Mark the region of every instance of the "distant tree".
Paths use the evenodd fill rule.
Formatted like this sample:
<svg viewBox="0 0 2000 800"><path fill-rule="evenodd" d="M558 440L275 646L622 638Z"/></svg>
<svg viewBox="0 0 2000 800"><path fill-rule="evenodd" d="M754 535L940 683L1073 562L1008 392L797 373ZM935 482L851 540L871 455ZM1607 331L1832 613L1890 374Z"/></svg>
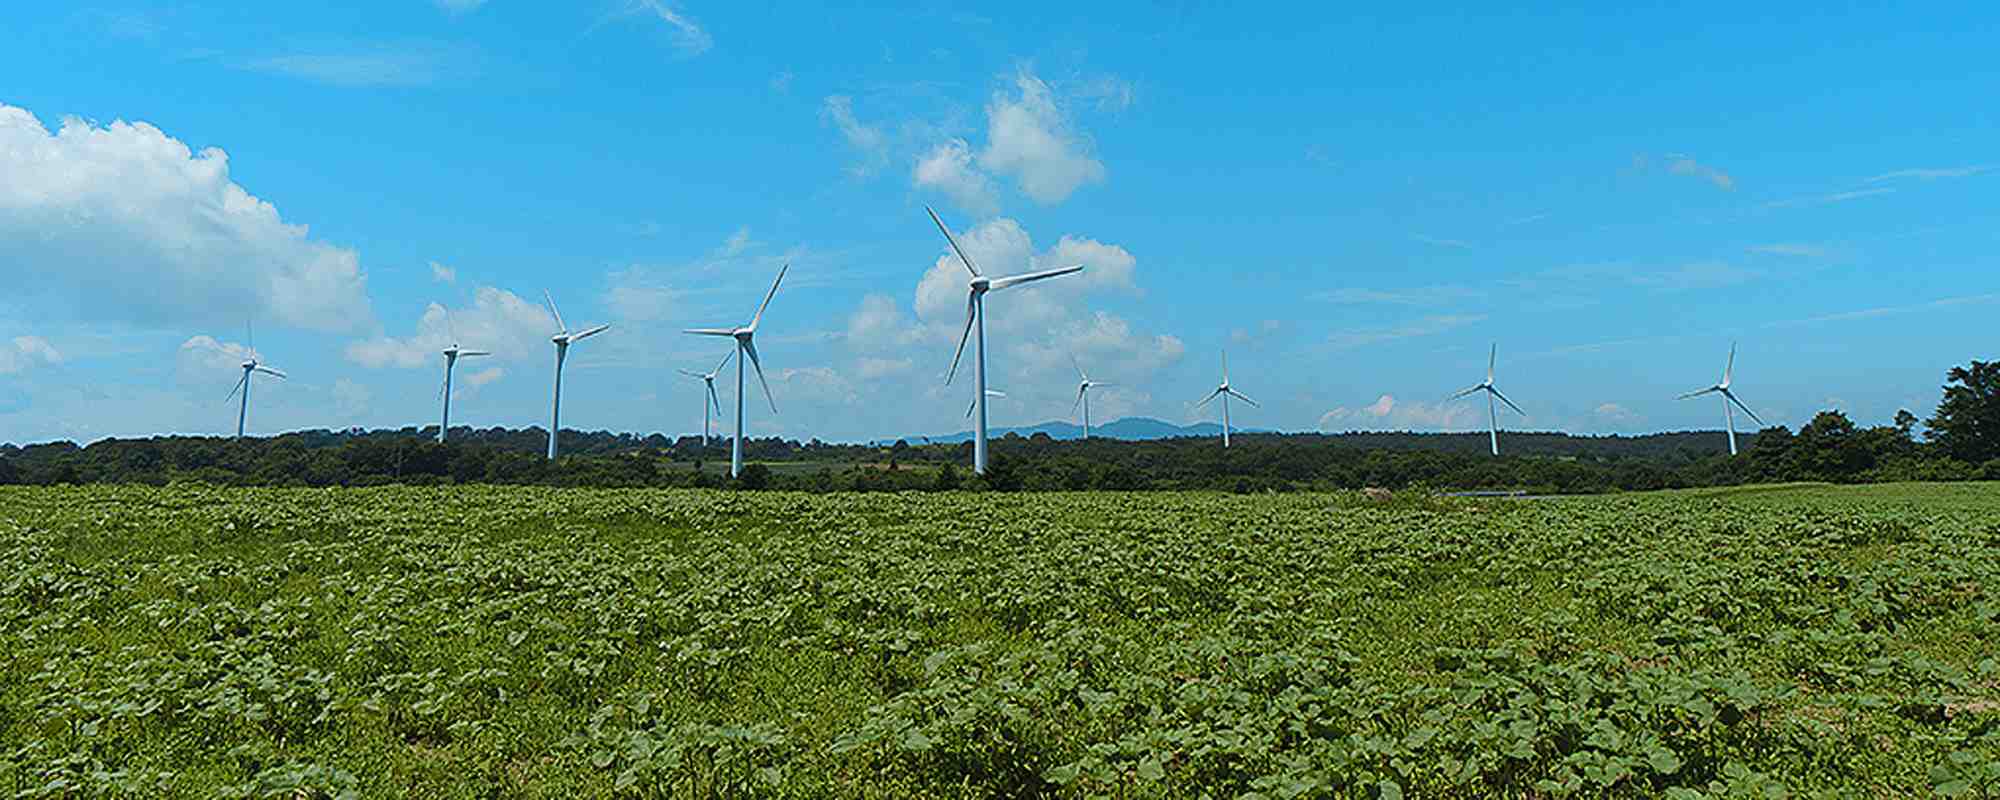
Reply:
<svg viewBox="0 0 2000 800"><path fill-rule="evenodd" d="M1920 421L1916 416L1906 409L1899 409L1894 418L1894 425L1897 431L1906 439L1914 440L1914 428Z"/></svg>
<svg viewBox="0 0 2000 800"><path fill-rule="evenodd" d="M1950 457L1972 464L1980 464L2000 457L2000 361L1988 362L1973 360L1970 367L1954 367L1949 371L1939 407L1927 424L1927 437Z"/></svg>
<svg viewBox="0 0 2000 800"><path fill-rule="evenodd" d="M17 470L13 464L12 459L8 458L0 457L0 485L7 485L14 484L19 482L19 475Z"/></svg>
<svg viewBox="0 0 2000 800"><path fill-rule="evenodd" d="M936 491L951 491L960 488L960 477L957 470L953 464L947 462L942 464L936 475L933 487Z"/></svg>

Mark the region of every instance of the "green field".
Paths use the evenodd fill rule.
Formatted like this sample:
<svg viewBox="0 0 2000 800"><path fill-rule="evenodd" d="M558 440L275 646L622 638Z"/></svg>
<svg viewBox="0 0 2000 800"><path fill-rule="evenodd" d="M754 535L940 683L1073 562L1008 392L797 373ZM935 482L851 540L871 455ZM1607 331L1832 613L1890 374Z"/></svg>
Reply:
<svg viewBox="0 0 2000 800"><path fill-rule="evenodd" d="M826 495L495 488L319 490L0 487L0 793L28 797L465 797L751 796L832 797L1199 797L1900 796L2000 794L2000 485L1771 489L1526 501L1398 499L1378 506L1353 495L1081 494Z"/></svg>

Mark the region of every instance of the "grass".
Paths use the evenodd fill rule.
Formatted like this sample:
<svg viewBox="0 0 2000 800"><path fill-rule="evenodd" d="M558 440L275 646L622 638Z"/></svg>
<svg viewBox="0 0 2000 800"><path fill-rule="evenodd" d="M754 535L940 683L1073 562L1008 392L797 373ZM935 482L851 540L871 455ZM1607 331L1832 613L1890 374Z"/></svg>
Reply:
<svg viewBox="0 0 2000 800"><path fill-rule="evenodd" d="M1773 792L1832 797L2000 792L2000 486L1969 485L1809 486L1522 501L1407 498L1376 505L1351 494L1243 496L1204 493L859 495L465 487L328 490L172 488L0 488L0 792L28 796L256 797L965 796L1724 796Z"/></svg>

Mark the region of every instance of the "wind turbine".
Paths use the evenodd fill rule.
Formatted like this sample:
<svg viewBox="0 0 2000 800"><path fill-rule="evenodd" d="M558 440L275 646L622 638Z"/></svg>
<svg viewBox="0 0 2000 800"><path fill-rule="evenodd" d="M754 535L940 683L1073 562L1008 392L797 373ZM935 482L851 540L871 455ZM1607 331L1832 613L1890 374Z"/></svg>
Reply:
<svg viewBox="0 0 2000 800"><path fill-rule="evenodd" d="M688 329L686 333L701 335L732 337L742 357L737 360L737 373L735 431L731 454L731 477L740 477L742 464L744 405L744 362L746 358L755 370L774 415L777 411L754 344L754 335L788 268L787 264L782 267L766 297L747 326L734 328Z"/></svg>
<svg viewBox="0 0 2000 800"><path fill-rule="evenodd" d="M461 357L480 357L492 355L487 351L462 349L459 344L448 308L446 312L448 326L452 335L452 344L442 351L445 358L445 372L442 388L442 398L443 410L438 440L441 445L446 441L449 426L452 377L456 361Z"/></svg>
<svg viewBox="0 0 2000 800"><path fill-rule="evenodd" d="M984 392L987 397L1004 399L1008 396L1002 391L989 389ZM969 404L965 417L970 418L979 405L976 398L973 403Z"/></svg>
<svg viewBox="0 0 2000 800"><path fill-rule="evenodd" d="M1082 413L1082 439L1090 439L1090 415L1088 397L1089 390L1096 387L1108 386L1112 384L1092 381L1082 369L1075 359L1071 356L1072 363L1079 373L1080 381L1078 385L1077 396L1073 403L1072 414L1076 413L1080 406Z"/></svg>
<svg viewBox="0 0 2000 800"><path fill-rule="evenodd" d="M573 334L569 331L550 293L545 288L545 296L551 311L558 323L559 331L550 337L556 349L551 424L549 432L548 459L554 461L559 457L560 405L563 367L569 347L573 343L600 333L609 328L610 324L601 324Z"/></svg>
<svg viewBox="0 0 2000 800"><path fill-rule="evenodd" d="M1449 400L1455 400L1480 391L1486 392L1489 406L1489 436L1492 455L1499 455L1497 440L1497 410L1494 403L1496 398L1524 417L1527 414L1494 387L1494 368L1497 357L1497 342L1489 352L1489 367L1486 379L1483 383L1479 384L1453 395Z"/></svg>
<svg viewBox="0 0 2000 800"><path fill-rule="evenodd" d="M1225 350L1222 359L1223 378L1221 384L1196 406L1197 411L1218 397L1222 398L1223 426L1223 444L1226 449L1230 444L1230 430L1231 424L1229 406L1229 398L1234 397L1256 407L1260 407L1256 402L1232 388L1229 379L1227 359Z"/></svg>
<svg viewBox="0 0 2000 800"><path fill-rule="evenodd" d="M1738 399L1731 389L1733 370L1733 362L1737 344L1732 342L1729 357L1725 367L1725 371L1720 382L1708 388L1682 395L1678 399L1687 399L1713 393L1721 395L1723 399L1730 453L1733 457L1738 451L1732 404L1736 408L1740 408L1761 426L1765 423L1759 417Z"/></svg>
<svg viewBox="0 0 2000 800"><path fill-rule="evenodd" d="M719 416L721 412L715 386L715 379L735 354L733 347L715 368L706 373L698 373L684 369L677 370L681 374L704 381L706 389L706 396L703 403L704 419L703 448L707 447L711 438L710 411L712 406L715 415Z"/></svg>
<svg viewBox="0 0 2000 800"><path fill-rule="evenodd" d="M990 291L1080 271L1084 268L1079 265L996 278L990 278L981 274L939 217L927 205L926 210L970 274L966 322L945 383L951 384L968 339L972 337L976 326L978 331L975 358L975 406L977 419L974 443L974 474L985 475L987 461L986 367L983 298Z"/></svg>
<svg viewBox="0 0 2000 800"><path fill-rule="evenodd" d="M244 437L250 391L251 376L253 372L260 372L283 380L287 377L284 373L264 365L260 362L254 346L254 333L246 323L246 337L248 341L249 357L240 365L244 373L225 401L241 392L238 425L235 438L239 440Z"/></svg>

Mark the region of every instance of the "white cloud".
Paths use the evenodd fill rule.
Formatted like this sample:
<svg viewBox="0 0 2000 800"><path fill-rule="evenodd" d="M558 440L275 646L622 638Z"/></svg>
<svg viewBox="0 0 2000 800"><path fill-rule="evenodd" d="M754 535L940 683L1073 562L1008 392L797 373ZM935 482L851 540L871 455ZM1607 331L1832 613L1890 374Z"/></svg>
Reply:
<svg viewBox="0 0 2000 800"><path fill-rule="evenodd" d="M363 276L355 251L312 240L305 226L282 221L276 208L230 180L227 154L213 148L197 153L149 124L117 122L101 126L70 117L51 133L27 110L0 104L0 240L7 243L0 265L38 279L9 286L13 301L61 301L83 319L185 324L240 322L244 308L289 325L336 332L364 329L374 324Z"/></svg>
<svg viewBox="0 0 2000 800"><path fill-rule="evenodd" d="M1013 177L1027 196L1044 205L1062 202L1084 184L1103 182L1106 174L1103 164L1090 156L1090 142L1074 130L1049 86L1024 68L1015 77L1016 97L997 91L988 105L988 143L979 156L979 165L992 172Z"/></svg>
<svg viewBox="0 0 2000 800"><path fill-rule="evenodd" d="M1627 421L1637 417L1631 411L1616 403L1606 403L1599 405L1594 411L1597 416L1607 421Z"/></svg>
<svg viewBox="0 0 2000 800"><path fill-rule="evenodd" d="M1337 407L1322 414L1318 421L1317 429L1328 433L1352 430L1459 430L1478 425L1480 418L1476 405L1459 402L1430 403L1398 401L1393 395L1382 393L1374 403L1359 408Z"/></svg>
<svg viewBox="0 0 2000 800"><path fill-rule="evenodd" d="M973 157L968 143L961 139L955 139L938 145L917 160L912 176L915 187L940 191L961 209L979 216L987 216L996 212L998 207L997 191L989 177L973 165Z"/></svg>
<svg viewBox="0 0 2000 800"><path fill-rule="evenodd" d="M1794 198L1766 203L1761 207L1769 209L1832 204L1858 199L1895 193L1897 190L1893 188L1882 187L1878 188L1846 191L1820 195Z"/></svg>
<svg viewBox="0 0 2000 800"><path fill-rule="evenodd" d="M441 363L440 352L456 338L458 343L468 348L492 351L495 358L513 361L547 355L547 336L556 329L555 320L542 306L495 287L479 287L470 307L450 311L435 303L428 305L418 320L415 334L406 338L379 336L350 343L345 350L347 360L368 367L416 368Z"/></svg>
<svg viewBox="0 0 2000 800"><path fill-rule="evenodd" d="M1907 179L1914 179L1926 181L1945 178L1957 178L1975 176L1995 169L1996 165L1977 165L1952 168L1922 168L1898 170L1870 177L1863 183L1875 183Z"/></svg>
<svg viewBox="0 0 2000 800"><path fill-rule="evenodd" d="M455 283L457 275L455 269L436 261L432 261L428 263L434 280L442 283Z"/></svg>
<svg viewBox="0 0 2000 800"><path fill-rule="evenodd" d="M914 368L914 362L910 359L881 358L863 357L857 363L855 371L861 378L871 380L879 378L910 373Z"/></svg>
<svg viewBox="0 0 2000 800"><path fill-rule="evenodd" d="M1384 328L1356 329L1335 332L1328 339L1329 344L1336 349L1350 349L1389 341L1433 335L1483 321L1486 315L1431 315L1399 325Z"/></svg>
<svg viewBox="0 0 2000 800"><path fill-rule="evenodd" d="M1697 177L1707 181L1725 191L1734 191L1735 181L1730 175L1717 168L1699 163L1691 157L1681 154L1667 154L1667 169L1674 174Z"/></svg>
<svg viewBox="0 0 2000 800"><path fill-rule="evenodd" d="M624 11L625 15L652 16L668 26L673 38L675 48L684 56L690 57L702 54L713 47L713 39L697 22L662 0L628 0Z"/></svg>
<svg viewBox="0 0 2000 800"><path fill-rule="evenodd" d="M474 58L460 47L432 41L395 41L339 44L325 48L278 54L251 59L237 63L238 68L314 82L342 88L416 87L433 85L451 78L467 76L477 71Z"/></svg>
<svg viewBox="0 0 2000 800"><path fill-rule="evenodd" d="M973 262L989 277L1083 264L1084 272L993 293L987 299L987 329L1009 331L1041 327L1064 313L1059 302L1092 290L1136 290L1134 279L1136 259L1121 247L1065 235L1054 248L1037 253L1027 231L1015 220L1000 217L957 234L956 238ZM962 328L969 275L956 255L945 249L922 278L916 292L915 309L921 321L954 341Z"/></svg>
<svg viewBox="0 0 2000 800"><path fill-rule="evenodd" d="M0 344L0 375L17 374L37 366L58 364L62 362L62 355L44 339L36 336L16 336L8 343Z"/></svg>
<svg viewBox="0 0 2000 800"><path fill-rule="evenodd" d="M471 387L482 387L492 383L504 377L506 373L505 369L500 367L491 367L471 373L463 378L464 383Z"/></svg>
<svg viewBox="0 0 2000 800"><path fill-rule="evenodd" d="M888 160L888 144L886 136L877 128L861 123L852 110L852 98L843 94L825 97L822 107L821 117L835 125L849 146L859 154L861 161L847 168L849 174L859 177L865 177L880 169ZM919 185L922 185L922 162L919 166Z"/></svg>

